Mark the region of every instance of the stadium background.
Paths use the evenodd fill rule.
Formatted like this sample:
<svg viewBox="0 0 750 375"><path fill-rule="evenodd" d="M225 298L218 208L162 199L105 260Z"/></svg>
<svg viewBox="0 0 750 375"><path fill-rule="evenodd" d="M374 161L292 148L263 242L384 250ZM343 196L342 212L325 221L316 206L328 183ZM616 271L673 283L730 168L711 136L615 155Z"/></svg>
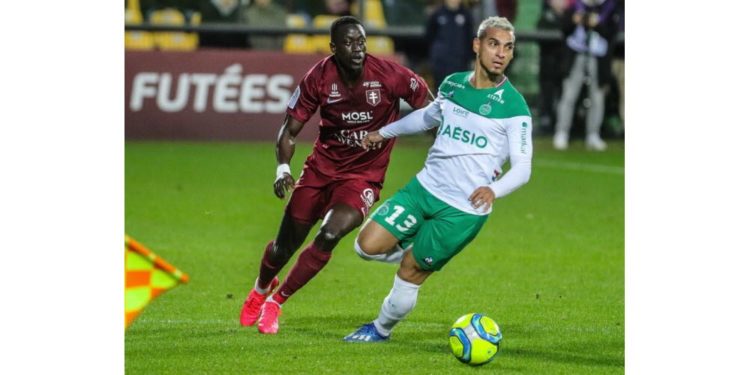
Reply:
<svg viewBox="0 0 750 375"><path fill-rule="evenodd" d="M564 153L554 151L545 131L535 129L535 168L531 183L501 202L476 243L426 289L414 314L401 326L392 346L373 349L340 347L339 338L374 315L392 280L392 268L361 262L351 251L352 235L341 241L331 264L285 308L280 337L265 338L235 325L239 304L246 293L263 245L275 234L284 202L271 198L270 184L275 164L272 142L280 124L286 102L303 73L327 51L328 30L313 21L323 9L322 2L280 1L294 14L284 26L259 28L252 25L209 19L199 11L210 1L125 1L125 231L191 275L191 283L161 296L135 322L124 336L127 373L340 373L395 372L414 363L426 363L413 373L460 372L470 370L451 358L447 348L447 329L455 318L472 310L483 310L499 322L506 337L500 359L486 368L517 373L622 373L624 369L624 142L614 94L609 96L604 134L611 146L605 153L586 152L580 142ZM365 1L361 9L356 3L351 9L367 22L369 52L399 61L430 79L420 38L427 9L433 1ZM508 74L535 111L539 51L537 42L561 37L534 29L541 10L541 1L519 1L515 21L518 32L517 54ZM428 135L399 140L382 195L386 198L418 171L431 140ZM257 51L242 45L247 35L281 36L287 46L281 51ZM306 126L291 168L297 174L316 134L315 117ZM356 297L342 298L340 290L361 290L363 285L375 285ZM235 45L205 45L211 40L234 40ZM580 137L582 123L579 112L573 132ZM274 355L295 359L285 363L273 360ZM476 291L487 280L495 285ZM315 51L294 49L303 46L315 46ZM476 4L475 11L482 19L481 4Z"/></svg>
<svg viewBox="0 0 750 375"><path fill-rule="evenodd" d="M259 27L244 22L240 16L250 0L227 0L237 7L225 17L219 14L209 0L127 0L125 12L126 78L125 132L126 139L154 139L273 140L284 105L301 77L314 62L329 53L328 28L335 16L325 13L324 1L277 1L287 9L286 25ZM363 12L368 34L368 52L396 60L423 76L434 87L427 61L427 47L423 41L424 25L428 15L441 1L392 1L369 0L351 5L351 14ZM513 17L517 31L518 45L515 58L508 72L510 80L524 95L533 111L537 112L539 57L539 42L562 40L561 33L549 30L537 30L536 25L542 10L543 0L517 1ZM623 125L617 110L618 97L617 82L611 81L602 135L606 138L623 139ZM252 50L248 36L277 36L284 47L278 52ZM572 136L579 137L582 133L583 110L586 104L584 89L579 101ZM485 16L483 3L467 0L476 26ZM314 140L315 127L308 126L303 132L303 139ZM551 128L536 128L537 136L549 135ZM624 43L624 34L619 34L615 43ZM191 30L190 34L163 30Z"/></svg>

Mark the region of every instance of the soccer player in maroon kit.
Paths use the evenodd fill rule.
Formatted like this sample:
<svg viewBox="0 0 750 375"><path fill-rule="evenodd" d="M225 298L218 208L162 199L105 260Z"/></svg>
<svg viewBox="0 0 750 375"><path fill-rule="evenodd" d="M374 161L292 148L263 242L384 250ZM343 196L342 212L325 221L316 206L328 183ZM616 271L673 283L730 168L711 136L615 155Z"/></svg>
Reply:
<svg viewBox="0 0 750 375"><path fill-rule="evenodd" d="M251 326L258 322L258 330L265 334L277 334L281 305L294 293L301 288L325 266L339 240L360 225L371 207L378 199L394 141L389 139L379 149L366 151L360 146L364 135L398 119L400 98L404 99L414 108L420 108L427 104L428 89L424 80L410 70L395 63L366 54L366 36L362 23L354 17L346 16L334 21L330 30L332 55L320 61L307 72L292 96L277 140L276 155L278 164L274 190L277 197L284 198L287 191L293 189L276 238L266 246L255 285L243 305L240 317L241 326ZM312 154L308 156L296 185L288 166L295 149L295 137L319 107L321 124ZM304 241L310 230L320 218L323 222L313 241L302 252L277 291L272 293L279 282L277 275Z"/></svg>

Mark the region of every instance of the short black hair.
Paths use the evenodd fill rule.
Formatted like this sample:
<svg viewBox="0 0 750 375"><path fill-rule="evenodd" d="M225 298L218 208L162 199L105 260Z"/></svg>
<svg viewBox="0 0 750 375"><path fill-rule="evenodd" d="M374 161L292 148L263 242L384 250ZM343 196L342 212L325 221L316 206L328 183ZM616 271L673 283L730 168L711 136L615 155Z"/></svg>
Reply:
<svg viewBox="0 0 750 375"><path fill-rule="evenodd" d="M349 25L358 25L364 27L360 20L353 16L344 16L337 19L331 24L330 31L330 36L332 43L334 39L334 36L339 29L344 26Z"/></svg>

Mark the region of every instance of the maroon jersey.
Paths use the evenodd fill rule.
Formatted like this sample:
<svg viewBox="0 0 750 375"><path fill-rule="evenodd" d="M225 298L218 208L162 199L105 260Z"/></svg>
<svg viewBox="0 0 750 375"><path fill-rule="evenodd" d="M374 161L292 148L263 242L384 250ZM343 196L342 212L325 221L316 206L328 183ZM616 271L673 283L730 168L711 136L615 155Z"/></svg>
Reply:
<svg viewBox="0 0 750 375"><path fill-rule="evenodd" d="M308 157L305 164L333 180L356 178L382 184L395 139L386 140L380 149L366 151L361 148L361 141L366 133L377 130L398 119L400 98L404 99L412 108L421 108L429 91L423 79L410 70L395 63L367 54L360 79L351 87L347 86L339 76L333 55L323 59L308 71L293 94L288 105L287 114L305 124L320 106L321 121L318 137L315 142L313 152Z"/></svg>

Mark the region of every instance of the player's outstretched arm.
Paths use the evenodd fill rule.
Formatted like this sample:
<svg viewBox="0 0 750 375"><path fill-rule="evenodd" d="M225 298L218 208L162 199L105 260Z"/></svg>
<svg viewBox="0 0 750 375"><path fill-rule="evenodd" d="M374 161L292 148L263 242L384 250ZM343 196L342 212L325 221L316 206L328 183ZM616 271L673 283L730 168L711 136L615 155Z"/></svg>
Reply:
<svg viewBox="0 0 750 375"><path fill-rule="evenodd" d="M427 106L414 111L408 115L382 128L377 131L368 133L362 140L362 147L367 150L378 148L385 139L393 138L401 135L412 134L427 130L440 124L440 106L438 102L434 101Z"/></svg>
<svg viewBox="0 0 750 375"><path fill-rule="evenodd" d="M437 100L432 102L426 107L416 110L404 117L380 129L379 132L382 137L386 139L409 134L413 134L428 130L439 125L441 117L440 113L440 104Z"/></svg>
<svg viewBox="0 0 750 375"><path fill-rule="evenodd" d="M274 192L277 197L284 198L287 191L293 189L295 182L290 170L289 163L295 151L295 139L305 124L297 120L287 114L277 137L276 150L277 165L276 178L274 182Z"/></svg>

